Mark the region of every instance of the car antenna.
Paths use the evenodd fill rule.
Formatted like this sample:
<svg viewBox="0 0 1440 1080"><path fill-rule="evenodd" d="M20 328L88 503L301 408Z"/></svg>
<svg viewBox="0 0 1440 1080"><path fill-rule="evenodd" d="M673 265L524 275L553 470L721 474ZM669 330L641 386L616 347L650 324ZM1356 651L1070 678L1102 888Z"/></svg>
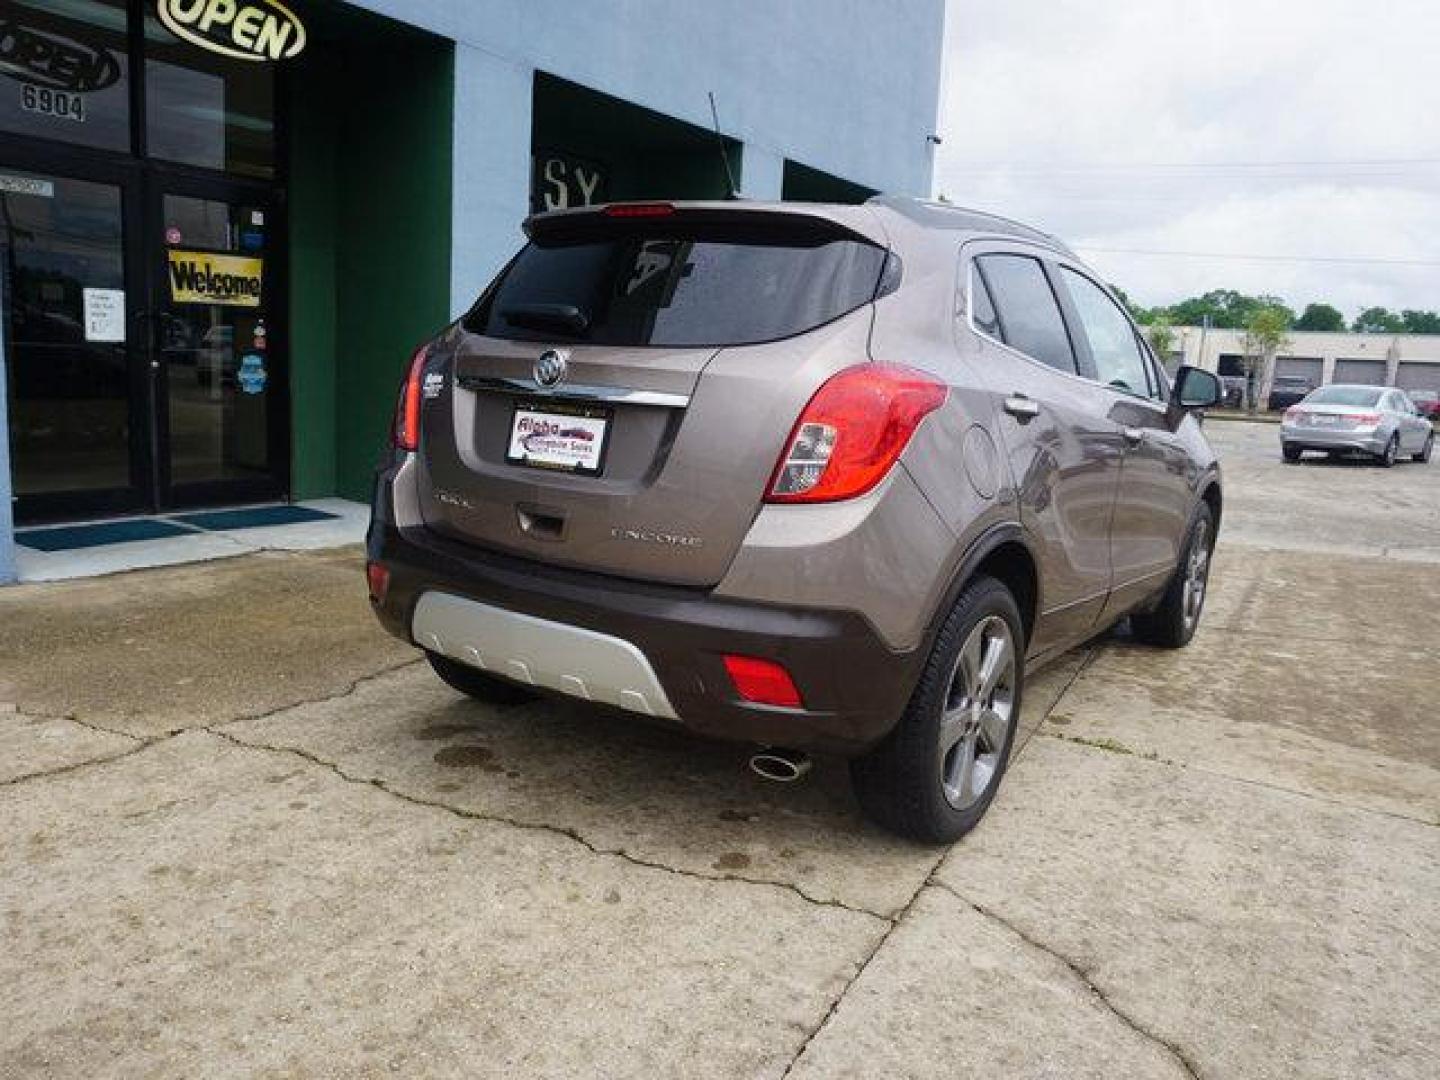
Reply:
<svg viewBox="0 0 1440 1080"><path fill-rule="evenodd" d="M713 91L707 91L713 126L727 182L728 192L728 198L734 200L741 200L745 197L736 185L731 166L725 139L721 131L715 97Z"/></svg>

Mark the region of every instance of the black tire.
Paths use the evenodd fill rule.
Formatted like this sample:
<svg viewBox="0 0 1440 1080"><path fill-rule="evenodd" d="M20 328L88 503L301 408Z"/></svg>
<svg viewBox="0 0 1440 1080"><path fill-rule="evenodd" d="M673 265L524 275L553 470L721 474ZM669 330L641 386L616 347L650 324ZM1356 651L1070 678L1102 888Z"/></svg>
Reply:
<svg viewBox="0 0 1440 1080"><path fill-rule="evenodd" d="M1295 463L1300 461L1302 456L1303 451L1299 447L1295 447L1287 444L1282 444L1282 456L1284 461L1288 463Z"/></svg>
<svg viewBox="0 0 1440 1080"><path fill-rule="evenodd" d="M1399 445L1398 433L1391 436L1384 451L1378 458L1378 462L1381 467L1390 468L1394 466L1398 457Z"/></svg>
<svg viewBox="0 0 1440 1080"><path fill-rule="evenodd" d="M1435 437L1432 432L1427 438L1421 450L1412 456L1412 460L1416 463L1424 464L1429 462L1432 453Z"/></svg>
<svg viewBox="0 0 1440 1080"><path fill-rule="evenodd" d="M963 590L941 628L905 712L885 740L863 757L851 761L851 777L861 807L869 817L895 833L924 842L950 843L967 834L983 817L1001 783L1008 763L1021 710L1024 673L1024 632L1018 608L1010 591L999 580L986 576L975 579ZM996 619L1006 627L1013 660L1003 691L1008 701L1008 715L1002 719L998 688L991 692L989 700L963 706L952 699L952 690L962 680L961 650L978 634L982 656L994 640L1005 640ZM942 748L942 738L969 722L954 717L962 712L975 721L975 731L968 739L972 762L987 762L985 788L960 807L946 794L947 770L968 741L965 737ZM978 719L982 713L993 721L988 728Z"/></svg>
<svg viewBox="0 0 1440 1080"><path fill-rule="evenodd" d="M1132 615L1130 621L1134 637L1143 644L1166 648L1181 648L1188 644L1199 625L1208 586L1210 558L1213 551L1215 536L1212 512L1208 504L1202 501L1191 524L1178 566L1159 603L1152 611ZM1200 588L1198 607L1191 611L1194 584L1192 576L1197 556L1202 558ZM1191 589L1187 591L1187 581L1191 582ZM1203 556L1197 551L1203 546Z"/></svg>
<svg viewBox="0 0 1440 1080"><path fill-rule="evenodd" d="M535 700L539 695L523 686L491 675L433 652L426 651L426 656L432 668L442 681L454 689L478 701L494 705L516 705Z"/></svg>

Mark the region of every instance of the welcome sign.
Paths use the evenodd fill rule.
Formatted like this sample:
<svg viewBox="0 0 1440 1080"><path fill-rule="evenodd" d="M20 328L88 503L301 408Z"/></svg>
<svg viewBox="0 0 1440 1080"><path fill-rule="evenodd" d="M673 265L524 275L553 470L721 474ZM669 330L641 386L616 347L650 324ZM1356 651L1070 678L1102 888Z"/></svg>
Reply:
<svg viewBox="0 0 1440 1080"><path fill-rule="evenodd" d="M171 249L167 253L171 301L177 304L201 304L253 308L260 307L263 281L263 259L223 254Z"/></svg>

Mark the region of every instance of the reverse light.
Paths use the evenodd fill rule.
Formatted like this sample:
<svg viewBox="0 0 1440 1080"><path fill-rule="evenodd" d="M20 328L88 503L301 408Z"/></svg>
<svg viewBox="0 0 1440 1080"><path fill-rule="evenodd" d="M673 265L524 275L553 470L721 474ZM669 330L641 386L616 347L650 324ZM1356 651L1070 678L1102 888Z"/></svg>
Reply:
<svg viewBox="0 0 1440 1080"><path fill-rule="evenodd" d="M603 211L605 216L615 218L644 218L670 216L675 213L675 207L669 203L620 203L607 205Z"/></svg>
<svg viewBox="0 0 1440 1080"><path fill-rule="evenodd" d="M428 343L416 350L411 358L405 378L400 387L392 429L392 442L395 448L413 453L418 450L421 411L423 371L430 347Z"/></svg>
<svg viewBox="0 0 1440 1080"><path fill-rule="evenodd" d="M948 391L946 386L928 374L903 366L868 363L848 368L831 377L814 395L798 419L772 477L765 501L773 503L816 503L843 500L863 495L879 484L901 454L924 417L944 404Z"/></svg>
<svg viewBox="0 0 1440 1080"><path fill-rule="evenodd" d="M799 692L787 670L781 664L762 658L725 654L722 659L737 692L742 699L755 703L790 708L803 708L803 703Z"/></svg>

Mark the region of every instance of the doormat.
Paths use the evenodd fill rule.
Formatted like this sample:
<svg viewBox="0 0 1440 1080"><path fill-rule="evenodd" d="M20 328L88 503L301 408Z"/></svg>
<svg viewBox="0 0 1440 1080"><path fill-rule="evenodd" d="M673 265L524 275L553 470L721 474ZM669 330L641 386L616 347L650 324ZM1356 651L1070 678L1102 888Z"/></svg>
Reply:
<svg viewBox="0 0 1440 1080"><path fill-rule="evenodd" d="M40 552L52 552L81 549L127 542L145 541L195 534L193 529L155 519L137 519L88 524L20 530L16 531L16 544Z"/></svg>
<svg viewBox="0 0 1440 1080"><path fill-rule="evenodd" d="M336 514L297 505L279 505L273 506L209 511L178 515L171 515L171 520L196 528L208 531L224 531L260 527L298 524L339 518Z"/></svg>

